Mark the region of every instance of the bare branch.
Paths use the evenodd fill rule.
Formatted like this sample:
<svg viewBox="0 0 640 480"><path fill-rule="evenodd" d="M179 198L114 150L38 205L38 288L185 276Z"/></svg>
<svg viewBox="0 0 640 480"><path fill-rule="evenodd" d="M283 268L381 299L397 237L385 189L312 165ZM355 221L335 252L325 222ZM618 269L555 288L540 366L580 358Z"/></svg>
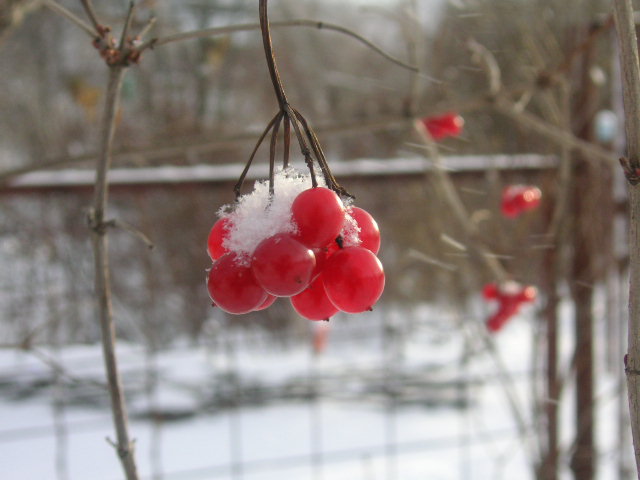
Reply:
<svg viewBox="0 0 640 480"><path fill-rule="evenodd" d="M136 6L135 2L131 1L128 9L124 25L122 31L119 45L119 49L122 51L125 47L131 24Z"/></svg>
<svg viewBox="0 0 640 480"><path fill-rule="evenodd" d="M435 184L443 198L449 207L457 222L464 231L468 242L467 246L470 252L476 260L485 266L499 282L507 281L509 276L495 256L490 255L484 246L477 228L473 223L469 221L470 217L462 201L457 193L450 177L442 165L442 161L435 143L428 135L425 129L416 124L415 130L422 139L427 150L427 154L434 163L434 173L436 177Z"/></svg>
<svg viewBox="0 0 640 480"><path fill-rule="evenodd" d="M501 77L501 71L495 58L487 48L471 38L467 42L467 47L472 53L472 60L481 65L485 71L489 81L489 94L493 96L497 95L502 88Z"/></svg>
<svg viewBox="0 0 640 480"><path fill-rule="evenodd" d="M244 144L249 141L254 141L257 132L235 134L227 137L197 142L191 141L183 144L157 145L117 150L112 153L112 160L134 157L138 159L143 158L146 162L178 155L185 155L190 152L201 153L207 153ZM395 129L401 130L410 127L412 120L402 116L386 116L365 121L330 124L315 128L317 133L338 135L343 136ZM0 172L0 186L9 183L11 179L27 173L70 165L95 162L98 155L95 153L69 157L52 158L40 163L33 164Z"/></svg>
<svg viewBox="0 0 640 480"><path fill-rule="evenodd" d="M115 328L112 309L109 258L108 254L106 225L104 221L108 192L108 171L111 163L116 114L125 69L122 65L109 68L109 76L102 127L100 157L97 164L93 206L90 217L95 268L95 285L102 336L103 355L110 393L112 414L117 437L118 452L127 480L137 480L138 478L132 443L129 438L128 427L128 419L121 380L118 368L115 349Z"/></svg>
<svg viewBox="0 0 640 480"><path fill-rule="evenodd" d="M146 248L153 249L154 245L147 235L132 225L128 223L118 219L112 219L105 222L105 227L119 228L131 234L137 238L148 247Z"/></svg>
<svg viewBox="0 0 640 480"><path fill-rule="evenodd" d="M571 133L565 130L560 129L556 126L528 112L519 110L516 104L500 94L490 105L498 112L512 119L523 126L536 132L561 147L564 147L579 151L585 155L585 159L589 161L603 161L607 163L618 163L618 158L610 152L592 143L579 139Z"/></svg>
<svg viewBox="0 0 640 480"><path fill-rule="evenodd" d="M151 17L148 21L147 23L138 34L137 37L138 40L142 40L148 33L155 24L157 20L157 18L155 17Z"/></svg>
<svg viewBox="0 0 640 480"><path fill-rule="evenodd" d="M99 35L103 29L103 27L99 21L96 14L92 4L92 0L80 0L82 5L84 8L87 15L91 21L95 29L94 33Z"/></svg>
<svg viewBox="0 0 640 480"><path fill-rule="evenodd" d="M389 61L403 68L414 72L418 72L418 68L414 65L410 65L392 56L365 38L353 31L341 26L329 23L304 19L297 20L269 22L272 28L292 27L306 27L334 31L348 36L358 41ZM190 31L159 38L155 38L143 43L139 48L141 52L149 48L179 41L198 38L205 38L213 36L222 35L244 31L260 30L260 23L249 23Z"/></svg>
<svg viewBox="0 0 640 480"><path fill-rule="evenodd" d="M91 38L95 38L97 34L96 30L72 12L53 0L42 0L44 6L57 13L64 17L70 21L75 24L87 33Z"/></svg>
<svg viewBox="0 0 640 480"><path fill-rule="evenodd" d="M636 32L631 0L614 0L614 13L620 53L626 131L627 135L627 158L623 164L629 183L630 218L629 235L629 305L628 328L628 350L624 364L627 379L630 419L638 478L640 479L640 308L640 187L631 180L629 174L637 175L640 164L640 71Z"/></svg>

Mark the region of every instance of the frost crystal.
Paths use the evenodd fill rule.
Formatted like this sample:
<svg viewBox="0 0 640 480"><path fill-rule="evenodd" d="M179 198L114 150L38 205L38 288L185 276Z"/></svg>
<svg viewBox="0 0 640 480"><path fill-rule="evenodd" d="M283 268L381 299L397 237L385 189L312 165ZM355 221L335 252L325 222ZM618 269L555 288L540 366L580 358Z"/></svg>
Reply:
<svg viewBox="0 0 640 480"><path fill-rule="evenodd" d="M278 233L294 233L296 229L291 213L291 206L297 195L303 191L312 187L311 179L309 174L304 174L290 167L286 169L277 169L274 176L274 196L270 201L268 180L257 181L252 192L240 197L236 204L226 205L219 209L218 214L219 218L228 218L232 226L228 236L223 243L225 248L243 258L247 259L261 241ZM357 227L350 216L346 216L345 231L348 237L347 245L359 244ZM321 175L317 175L318 186L326 186Z"/></svg>

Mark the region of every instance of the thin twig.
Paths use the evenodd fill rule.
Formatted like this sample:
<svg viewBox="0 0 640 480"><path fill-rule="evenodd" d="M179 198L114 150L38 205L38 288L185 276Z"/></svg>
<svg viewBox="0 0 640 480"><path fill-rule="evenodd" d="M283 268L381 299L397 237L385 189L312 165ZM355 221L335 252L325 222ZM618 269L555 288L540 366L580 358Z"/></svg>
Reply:
<svg viewBox="0 0 640 480"><path fill-rule="evenodd" d="M156 24L157 18L155 17L150 17L146 24L141 30L136 37L138 41L142 41L147 34L148 34L152 27Z"/></svg>
<svg viewBox="0 0 640 480"><path fill-rule="evenodd" d="M102 25L99 21L96 14L92 4L91 0L80 0L82 5L84 8L86 13L93 25L95 30L95 34L100 35L103 29Z"/></svg>
<svg viewBox="0 0 640 480"><path fill-rule="evenodd" d="M118 219L112 219L105 222L105 227L119 228L131 234L140 240L147 248L152 249L154 248L154 245L147 235L132 225L128 223Z"/></svg>
<svg viewBox="0 0 640 480"><path fill-rule="evenodd" d="M334 31L348 36L358 41L384 58L400 67L415 72L419 69L414 65L410 65L400 60L389 54L365 38L353 31L344 27L330 23L304 19L299 19L295 20L270 22L271 28L295 27L304 27ZM164 37L150 39L142 44L139 49L143 51L147 49L166 44L189 39L204 38L244 31L260 30L260 23L248 23L235 25L197 30L175 34Z"/></svg>
<svg viewBox="0 0 640 480"><path fill-rule="evenodd" d="M272 119L262 133L257 142L240 176L238 181L234 187L234 191L237 199L240 195L242 186L245 178L252 164L254 158L258 150L264 139L271 130L276 122L282 117L282 112L278 112Z"/></svg>
<svg viewBox="0 0 640 480"><path fill-rule="evenodd" d="M124 25L122 29L120 41L119 45L119 49L122 51L124 49L127 42L127 39L131 25L133 19L136 6L135 2L131 1L126 16Z"/></svg>
<svg viewBox="0 0 640 480"><path fill-rule="evenodd" d="M509 276L495 256L488 255L488 251L484 246L477 227L469 219L470 217L462 201L457 193L450 177L442 165L442 161L434 141L428 135L425 129L416 124L415 130L422 139L426 148L426 154L432 161L434 165L433 173L435 174L436 180L435 184L444 200L447 204L456 221L464 231L467 238L467 246L474 258L491 272L492 276L499 282L503 282L509 279Z"/></svg>
<svg viewBox="0 0 640 480"><path fill-rule="evenodd" d="M272 199L274 192L274 180L275 160L277 143L279 130L281 121L283 116L281 116L279 116L275 123L273 127L271 140L270 145L270 157L269 168L269 194ZM285 118L289 117L284 116Z"/></svg>
<svg viewBox="0 0 640 480"><path fill-rule="evenodd" d="M55 12L59 14L79 27L88 34L91 38L95 38L97 34L96 30L72 12L60 4L53 0L42 0L44 6Z"/></svg>
<svg viewBox="0 0 640 480"><path fill-rule="evenodd" d="M501 71L495 58L485 46L470 38L467 42L467 47L472 53L472 59L477 63L481 64L487 75L489 83L489 94L495 97L502 88L501 75Z"/></svg>
<svg viewBox="0 0 640 480"><path fill-rule="evenodd" d="M512 119L521 125L543 136L548 140L559 146L569 148L583 153L587 161L601 161L609 164L618 162L618 158L610 152L592 143L580 139L571 133L556 126L528 112L519 110L514 103L500 94L493 102L489 102L489 106L499 113Z"/></svg>
<svg viewBox="0 0 640 480"><path fill-rule="evenodd" d="M255 139L256 132L233 135L226 138L196 142L192 141L181 144L165 145L161 146L151 145L139 148L127 148L114 151L112 155L113 160L129 157L142 158L149 162L153 159L157 159L186 154L190 152L206 153L222 149L238 146ZM406 129L413 121L403 116L387 116L364 121L330 124L316 128L316 132L343 136L375 131L398 130ZM65 157L50 159L41 163L33 164L0 172L0 189L3 184L8 183L11 179L24 174L74 164L95 162L98 154L89 154L72 157Z"/></svg>
<svg viewBox="0 0 640 480"><path fill-rule="evenodd" d="M29 353L30 353L46 365L58 375L76 384L86 384L95 386L105 390L107 389L107 384L94 380L81 378L69 373L60 362L43 351L32 347L24 350Z"/></svg>
<svg viewBox="0 0 640 480"><path fill-rule="evenodd" d="M589 161L603 161L609 163L617 163L618 159L608 151L592 143L580 139L568 131L561 129L556 125L550 123L520 108L517 102L512 101L502 88L498 64L494 56L487 48L475 41L471 41L467 44L474 54L472 58L484 70L489 82L489 97L487 101L488 105L496 111L514 120L523 126L538 133L561 147L579 151L585 155L585 159Z"/></svg>
<svg viewBox="0 0 640 480"><path fill-rule="evenodd" d="M285 115L284 119L283 132L284 137L283 144L284 142L283 159L283 170L289 167L290 146L291 142L291 125L289 117Z"/></svg>

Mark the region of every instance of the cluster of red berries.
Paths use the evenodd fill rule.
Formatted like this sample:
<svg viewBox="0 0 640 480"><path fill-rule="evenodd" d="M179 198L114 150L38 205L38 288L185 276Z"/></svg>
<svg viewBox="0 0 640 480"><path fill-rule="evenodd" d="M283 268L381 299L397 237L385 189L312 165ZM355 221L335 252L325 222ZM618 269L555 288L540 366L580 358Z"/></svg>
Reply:
<svg viewBox="0 0 640 480"><path fill-rule="evenodd" d="M209 294L215 305L228 313L241 314L268 308L278 297L289 297L294 309L305 318L312 320L325 320L339 311L354 313L370 310L382 294L385 280L383 268L376 255L380 246L380 235L377 224L370 214L356 207L345 207L336 193L324 187L315 187L299 193L291 205L291 217L295 227L294 233L277 233L261 241L250 255L243 256L226 249L225 240L233 227L228 218L222 218L213 226L208 239L208 254L214 262L208 274L207 283ZM357 245L343 245L341 233L349 221L355 222L361 242Z"/></svg>
<svg viewBox="0 0 640 480"><path fill-rule="evenodd" d="M464 124L464 120L458 113L450 112L439 116L426 117L421 119L420 122L425 129L426 129L433 140L440 140L450 136L455 137L461 134Z"/></svg>
<svg viewBox="0 0 640 480"><path fill-rule="evenodd" d="M524 185L508 185L502 191L501 210L504 216L510 218L514 218L527 211L537 208L540 203L542 194L540 189L534 186Z"/></svg>
<svg viewBox="0 0 640 480"><path fill-rule="evenodd" d="M490 332L497 332L515 315L519 312L522 304L533 302L537 296L537 289L532 286L523 286L513 280L499 285L492 283L485 285L483 292L483 297L487 300L494 300L498 302L498 309L489 318L486 323L487 327Z"/></svg>

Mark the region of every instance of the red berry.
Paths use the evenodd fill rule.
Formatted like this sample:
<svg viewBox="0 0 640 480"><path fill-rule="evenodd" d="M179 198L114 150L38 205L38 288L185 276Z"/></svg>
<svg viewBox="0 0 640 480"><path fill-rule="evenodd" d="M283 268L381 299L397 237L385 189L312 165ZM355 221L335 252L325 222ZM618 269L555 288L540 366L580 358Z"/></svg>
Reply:
<svg viewBox="0 0 640 480"><path fill-rule="evenodd" d="M439 116L422 118L420 121L434 140L439 140L451 136L458 136L462 131L464 124L464 119L459 115L453 112L451 112Z"/></svg>
<svg viewBox="0 0 640 480"><path fill-rule="evenodd" d="M311 279L311 275L316 263L313 252L288 234L281 233L263 240L257 247L252 256L252 270L259 284L269 293L276 296L290 296L299 293L309 285Z"/></svg>
<svg viewBox="0 0 640 480"><path fill-rule="evenodd" d="M482 294L484 298L488 300L491 299L496 299L499 297L499 293L497 285L494 283L488 283L490 284L486 284L483 288Z"/></svg>
<svg viewBox="0 0 640 480"><path fill-rule="evenodd" d="M519 301L524 303L527 302L533 302L537 297L537 289L533 286L527 286L519 293L517 297Z"/></svg>
<svg viewBox="0 0 640 480"><path fill-rule="evenodd" d="M380 232L376 221L368 212L358 207L351 207L349 210L350 215L356 222L359 228L360 228L359 237L361 241L360 246L369 250L376 254L379 252L381 239L380 238Z"/></svg>
<svg viewBox="0 0 640 480"><path fill-rule="evenodd" d="M294 296L292 296L290 300L293 307L301 316L310 320L327 320L332 316L339 311L331 302L327 296L323 284L322 275L314 281L302 292Z"/></svg>
<svg viewBox="0 0 640 480"><path fill-rule="evenodd" d="M230 228L230 221L226 218L221 218L213 226L209 234L207 244L207 252L212 260L216 260L228 252L228 250L222 246L224 240L228 235Z"/></svg>
<svg viewBox="0 0 640 480"><path fill-rule="evenodd" d="M330 254L327 247L321 248L315 248L312 250L316 259L316 263L311 275L311 282L313 282L321 273L328 258Z"/></svg>
<svg viewBox="0 0 640 480"><path fill-rule="evenodd" d="M216 306L229 313L236 314L249 313L265 301L267 294L264 289L260 286L254 276L250 267L239 263L236 253L227 253L215 262L208 274L207 285L210 296Z"/></svg>
<svg viewBox="0 0 640 480"><path fill-rule="evenodd" d="M526 211L534 209L540 204L541 198L541 192L539 188L533 186L519 185L510 185L504 188L502 195L501 208L503 215L510 218L514 218Z"/></svg>
<svg viewBox="0 0 640 480"><path fill-rule="evenodd" d="M313 248L323 247L338 236L344 223L344 207L340 199L335 192L323 187L316 187L301 192L294 200L291 208L293 220L298 228L295 238L308 247Z"/></svg>
<svg viewBox="0 0 640 480"><path fill-rule="evenodd" d="M370 309L380 297L384 288L385 278L382 265L376 256L370 251L361 247L347 247L336 252L329 258L324 268L322 276L327 295L333 304L342 311L349 313L359 313Z"/></svg>
<svg viewBox="0 0 640 480"><path fill-rule="evenodd" d="M273 304L277 298L277 297L273 295L267 294L267 297L265 301L260 305L256 308L255 307L254 311L259 311L264 310Z"/></svg>

